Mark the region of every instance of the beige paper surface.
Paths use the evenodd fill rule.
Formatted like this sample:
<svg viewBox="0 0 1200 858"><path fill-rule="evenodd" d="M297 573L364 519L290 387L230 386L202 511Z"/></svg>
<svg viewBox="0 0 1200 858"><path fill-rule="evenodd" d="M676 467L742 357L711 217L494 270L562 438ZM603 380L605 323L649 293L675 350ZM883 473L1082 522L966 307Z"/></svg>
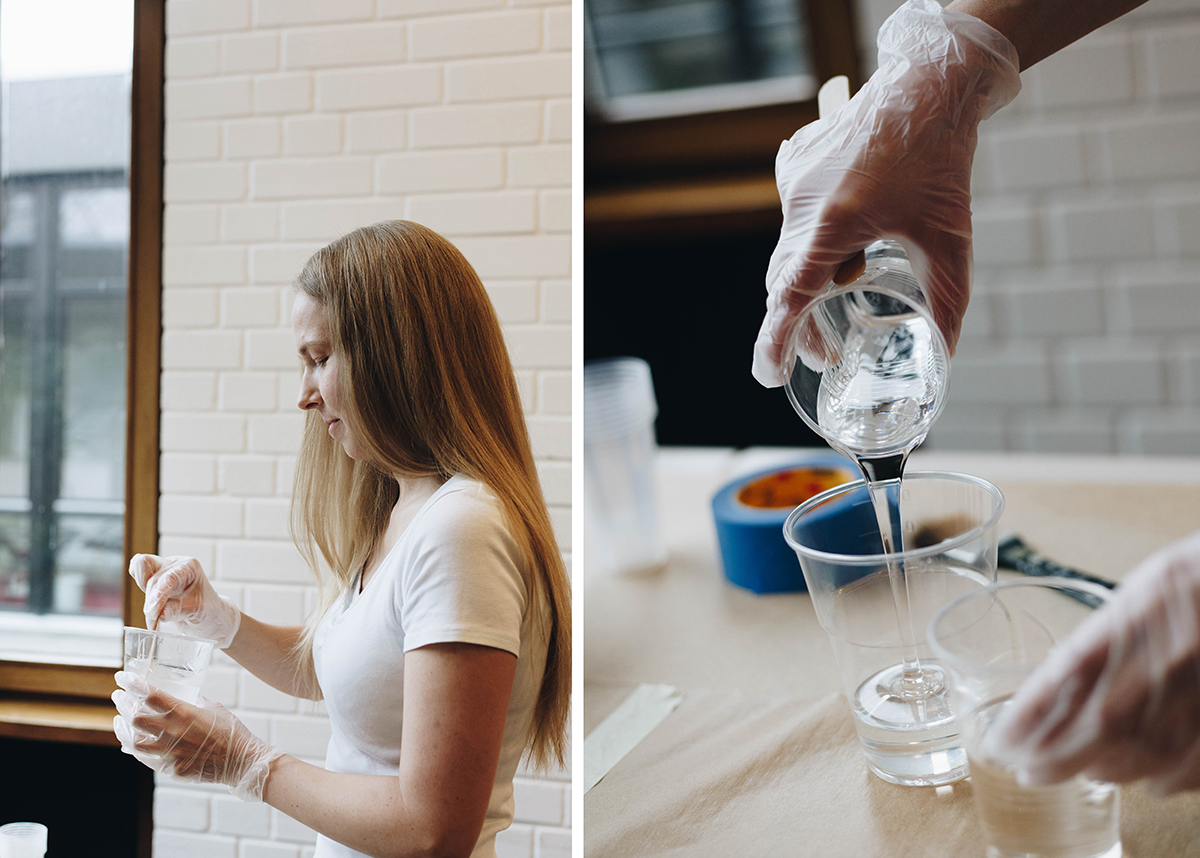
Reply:
<svg viewBox="0 0 1200 858"><path fill-rule="evenodd" d="M816 858L983 858L985 850L982 830L975 814L969 780L941 788L899 787L878 779L866 768L845 698L840 693L809 704L783 699L754 698L723 692L691 692L679 708L608 773L584 798L585 854L590 858L768 858ZM1200 855L1200 793L1153 801L1135 787L1122 792L1122 834L1126 858L1187 858Z"/></svg>

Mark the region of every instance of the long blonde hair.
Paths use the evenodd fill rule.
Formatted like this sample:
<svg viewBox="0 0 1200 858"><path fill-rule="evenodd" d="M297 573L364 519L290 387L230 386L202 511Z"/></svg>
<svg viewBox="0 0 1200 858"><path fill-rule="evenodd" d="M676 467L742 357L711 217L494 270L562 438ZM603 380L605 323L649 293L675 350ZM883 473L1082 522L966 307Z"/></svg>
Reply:
<svg viewBox="0 0 1200 858"><path fill-rule="evenodd" d="M502 503L510 530L524 554L529 572L531 615L544 609L549 619L546 661L528 740L528 754L537 766L564 762L566 725L571 687L571 617L569 584L537 476L515 377L495 311L474 269L451 243L425 226L405 221L386 221L354 231L313 254L299 276L296 287L326 310L334 353L340 361L345 418L368 453L361 462L347 456L314 409L307 416L296 472L292 512L292 537L318 576L322 604L301 642L303 663L309 663L315 622L340 594L345 594L383 533L399 491L394 475L450 477L459 473L484 483Z"/></svg>

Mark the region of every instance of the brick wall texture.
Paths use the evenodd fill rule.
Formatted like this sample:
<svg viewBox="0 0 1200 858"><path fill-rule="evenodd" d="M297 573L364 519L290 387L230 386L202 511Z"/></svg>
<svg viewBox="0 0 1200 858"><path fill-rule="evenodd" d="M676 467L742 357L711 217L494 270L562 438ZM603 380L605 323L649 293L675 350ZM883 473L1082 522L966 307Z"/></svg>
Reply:
<svg viewBox="0 0 1200 858"><path fill-rule="evenodd" d="M1023 90L1015 101L981 125L973 178L975 277L973 297L951 373L950 403L928 438L932 447L1010 450L1200 455L1200 0L1150 0L1145 5L1022 73ZM874 38L882 21L900 4L894 0L858 0L860 40L869 69L874 67Z"/></svg>
<svg viewBox="0 0 1200 858"><path fill-rule="evenodd" d="M160 551L199 557L222 593L265 622L300 623L316 601L311 578L286 534L289 497L302 417L295 404L299 375L290 326L291 282L310 253L348 230L387 218L417 219L452 239L481 274L504 325L556 530L569 560L571 503L571 3L558 0L170 0L167 4L166 131ZM312 853L315 834L265 805L245 805L222 790L160 781L155 793L155 858L301 858ZM256 734L309 761L321 764L330 728L320 707L283 696L219 655L205 693L232 708ZM522 771L516 784L516 823L497 839L500 858L566 858L571 851L569 772L540 776Z"/></svg>

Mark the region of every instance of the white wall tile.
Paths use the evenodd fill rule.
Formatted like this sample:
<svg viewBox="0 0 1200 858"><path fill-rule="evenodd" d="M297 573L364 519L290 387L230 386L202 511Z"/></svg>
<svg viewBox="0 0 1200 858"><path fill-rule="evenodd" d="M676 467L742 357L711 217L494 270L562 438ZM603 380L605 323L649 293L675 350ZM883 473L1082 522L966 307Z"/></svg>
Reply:
<svg viewBox="0 0 1200 858"><path fill-rule="evenodd" d="M280 73L267 75L256 75L253 81L253 98L254 114L278 114L304 112L312 108L314 96L314 83L311 75L307 73Z"/></svg>
<svg viewBox="0 0 1200 858"><path fill-rule="evenodd" d="M170 123L165 130L165 150L167 158L176 161L189 161L213 159L219 156L221 145L221 129L219 121L205 120L203 121L181 121Z"/></svg>
<svg viewBox="0 0 1200 858"><path fill-rule="evenodd" d="M236 839L229 837L210 834L191 834L156 828L152 842L152 847L155 858L236 858L237 852Z"/></svg>
<svg viewBox="0 0 1200 858"><path fill-rule="evenodd" d="M189 119L220 118L249 115L251 111L251 86L249 80L242 78L227 79L207 79L199 81L168 81L166 88L166 116L168 123Z"/></svg>
<svg viewBox="0 0 1200 858"><path fill-rule="evenodd" d="M284 154L290 156L321 155L329 155L337 153L342 150L342 119L340 115L305 115L286 118L283 123L284 137Z"/></svg>
<svg viewBox="0 0 1200 858"><path fill-rule="evenodd" d="M213 288L166 289L162 296L162 318L163 324L173 328L209 328L215 326L219 319L218 289Z"/></svg>
<svg viewBox="0 0 1200 858"><path fill-rule="evenodd" d="M1136 120L1118 121L1109 124L1106 130L1107 144L1111 151L1113 177L1117 180L1160 179L1200 176L1200 148L1194 144L1200 137L1200 115L1181 115L1142 117Z"/></svg>
<svg viewBox="0 0 1200 858"><path fill-rule="evenodd" d="M526 53L540 49L542 24L541 13L536 10L509 11L480 14L460 14L414 21L411 26L414 59L422 60L476 57L497 54Z"/></svg>
<svg viewBox="0 0 1200 858"><path fill-rule="evenodd" d="M285 63L288 68L335 68L365 65L380 65L398 63L407 59L407 26L403 23L372 23L289 30L284 34L284 49Z"/></svg>
<svg viewBox="0 0 1200 858"><path fill-rule="evenodd" d="M253 242L270 242L279 238L280 205L273 203L241 203L222 206L222 239L226 242L234 243Z"/></svg>
<svg viewBox="0 0 1200 858"><path fill-rule="evenodd" d="M202 204L198 205L171 205L164 208L164 243L174 246L215 243L218 239L219 229L220 207L214 204Z"/></svg>
<svg viewBox="0 0 1200 858"><path fill-rule="evenodd" d="M208 796L193 791L167 788L156 788L153 795L154 803L154 817L159 824L171 828L192 831L203 831L208 828L210 804Z"/></svg>
<svg viewBox="0 0 1200 858"><path fill-rule="evenodd" d="M541 139L542 104L535 102L516 102L509 104L493 104L413 109L411 116L411 146L421 149L477 145L481 146L536 143Z"/></svg>
<svg viewBox="0 0 1200 858"><path fill-rule="evenodd" d="M246 193L247 179L246 165L234 162L171 163L164 166L164 198L167 203L179 202L232 201L242 199Z"/></svg>
<svg viewBox="0 0 1200 858"><path fill-rule="evenodd" d="M1151 29L1146 36L1149 58L1152 92L1160 99L1200 96L1200 26L1176 26Z"/></svg>
<svg viewBox="0 0 1200 858"><path fill-rule="evenodd" d="M224 74L242 74L274 71L279 68L280 60L279 34L271 32L252 32L227 35L221 39L221 69Z"/></svg>
<svg viewBox="0 0 1200 858"><path fill-rule="evenodd" d="M1025 405L1051 402L1052 396L1051 376L1048 362L1042 350L1018 349L999 349L977 355L960 354L951 362L951 397L959 403L977 403Z"/></svg>
<svg viewBox="0 0 1200 858"><path fill-rule="evenodd" d="M408 127L408 116L404 110L381 110L383 111L355 112L346 115L346 150L351 153L368 152L388 153L404 149L407 145Z"/></svg>
<svg viewBox="0 0 1200 858"><path fill-rule="evenodd" d="M447 236L516 233L533 233L535 226L537 199L532 191L510 191L504 192L422 196L415 195L408 198L408 217Z"/></svg>
<svg viewBox="0 0 1200 858"><path fill-rule="evenodd" d="M252 168L253 195L258 199L288 199L298 197L331 197L365 195L371 193L373 182L372 160L365 157L339 157L335 158L280 159L255 163Z"/></svg>
<svg viewBox="0 0 1200 858"><path fill-rule="evenodd" d="M187 78L208 77L216 74L219 68L220 40L215 37L207 37L189 38L181 37L170 40L165 53L165 67L167 76L174 80L181 80Z"/></svg>
<svg viewBox="0 0 1200 858"><path fill-rule="evenodd" d="M447 13L499 8L506 5L505 0L378 0L379 15L384 18L417 16L424 15L438 15Z"/></svg>
<svg viewBox="0 0 1200 858"><path fill-rule="evenodd" d="M553 54L525 56L487 60L474 60L450 63L446 66L446 94L449 102L473 102L571 95L570 53Z"/></svg>
<svg viewBox="0 0 1200 858"><path fill-rule="evenodd" d="M1160 350L1150 343L1095 340L1070 343L1065 349L1058 366L1066 402L1076 405L1157 405L1165 402L1165 368Z"/></svg>
<svg viewBox="0 0 1200 858"><path fill-rule="evenodd" d="M1072 106L1127 102L1133 97L1133 73L1130 47L1124 38L1103 36L1095 34L1043 61L1036 66L1040 83L1041 104L1046 107Z"/></svg>
<svg viewBox="0 0 1200 858"><path fill-rule="evenodd" d="M171 0L167 8L166 27L169 43L175 38L204 33L214 33L246 29L250 24L250 0Z"/></svg>
<svg viewBox="0 0 1200 858"><path fill-rule="evenodd" d="M270 807L261 803L245 802L232 795L214 795L212 800L213 831L220 834L263 837L270 833Z"/></svg>
<svg viewBox="0 0 1200 858"><path fill-rule="evenodd" d="M225 150L228 158L261 158L277 155L281 151L282 135L280 121L276 118L256 118L227 122L225 126Z"/></svg>
<svg viewBox="0 0 1200 858"><path fill-rule="evenodd" d="M430 64L419 66L408 65L382 69L344 70L321 72L316 75L317 105L321 111L355 110L403 107L436 103L441 99L442 73L440 66Z"/></svg>
<svg viewBox="0 0 1200 858"><path fill-rule="evenodd" d="M1036 190L1081 184L1084 179L1082 152L1082 138L1078 128L1069 127L1042 129L1039 128L1005 131L991 135L995 154L995 166L999 173L999 188L1007 191Z"/></svg>
<svg viewBox="0 0 1200 858"><path fill-rule="evenodd" d="M540 145L524 147L511 147L507 153L508 186L513 187L569 187L571 183L571 147L567 145Z"/></svg>
<svg viewBox="0 0 1200 858"><path fill-rule="evenodd" d="M1057 251L1064 262L1102 262L1153 257L1155 249L1155 235L1153 211L1146 203L1135 200L1119 200L1065 205L1051 210L1050 215L1057 239Z"/></svg>
<svg viewBox="0 0 1200 858"><path fill-rule="evenodd" d="M213 494L216 489L216 457L211 455L171 453L162 453L160 461L160 491L166 494Z"/></svg>
<svg viewBox="0 0 1200 858"><path fill-rule="evenodd" d="M469 190L499 189L504 182L505 156L502 149L450 149L443 151L421 152L407 152L384 156L379 159L379 191L385 194Z"/></svg>

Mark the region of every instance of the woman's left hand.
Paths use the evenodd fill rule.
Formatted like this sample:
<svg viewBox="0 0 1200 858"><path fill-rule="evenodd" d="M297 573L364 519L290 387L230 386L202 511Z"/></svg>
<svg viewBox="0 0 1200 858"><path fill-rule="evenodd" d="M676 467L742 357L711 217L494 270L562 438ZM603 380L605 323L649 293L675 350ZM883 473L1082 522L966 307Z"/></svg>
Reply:
<svg viewBox="0 0 1200 858"><path fill-rule="evenodd" d="M151 768L183 781L227 785L235 795L247 801L261 801L271 763L282 756L282 752L258 739L231 713L218 703L206 700L196 707L151 686L142 677L122 670L115 675L119 689L111 695L119 714L114 719L114 730L124 751Z"/></svg>

